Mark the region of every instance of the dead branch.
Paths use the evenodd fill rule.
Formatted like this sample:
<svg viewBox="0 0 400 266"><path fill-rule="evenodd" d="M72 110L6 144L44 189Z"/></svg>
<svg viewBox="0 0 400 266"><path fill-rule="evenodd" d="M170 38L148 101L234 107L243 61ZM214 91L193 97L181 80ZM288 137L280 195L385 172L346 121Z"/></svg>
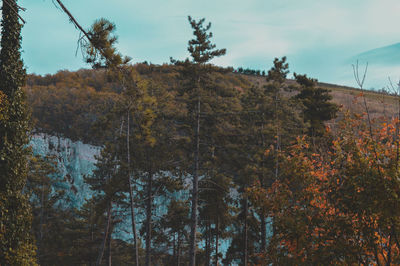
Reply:
<svg viewBox="0 0 400 266"><path fill-rule="evenodd" d="M26 9L20 6L15 3L16 7L17 5L17 11L14 7L9 1L10 0L3 0L3 3L6 3L10 8L18 17L23 23L24 24L27 22L19 15L18 10L26 11Z"/></svg>

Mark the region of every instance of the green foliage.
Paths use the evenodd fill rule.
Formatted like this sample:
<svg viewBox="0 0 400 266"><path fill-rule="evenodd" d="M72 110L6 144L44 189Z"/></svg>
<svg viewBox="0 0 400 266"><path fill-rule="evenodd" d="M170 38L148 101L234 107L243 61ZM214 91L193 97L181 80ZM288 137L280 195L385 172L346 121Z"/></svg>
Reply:
<svg viewBox="0 0 400 266"><path fill-rule="evenodd" d="M248 203L246 190L254 184L258 184L264 188L268 188L274 181L281 168L278 156L279 151L284 149L295 140L296 136L302 133L304 126L301 118L298 114L301 109L300 105L283 94L288 88L285 82L288 69L286 58L274 59L274 66L268 71L267 82L264 86L254 86L246 90L240 97L242 109L239 122L236 126L238 134L232 141L234 149L230 158L232 170L236 173L234 181L240 194L237 200L238 209L237 218L241 220L232 228L233 240L227 254L226 261L240 261L243 265L246 252L247 262L256 262L254 255L265 251L267 243L267 209Z"/></svg>
<svg viewBox="0 0 400 266"><path fill-rule="evenodd" d="M187 243L189 242L188 226L190 222L189 215L189 203L184 201L172 199L167 207L167 213L165 214L155 223L153 235L154 242L154 246L157 247L154 252L155 257L153 261L157 262L156 258L158 257L158 260L161 265L186 265L188 262L188 247Z"/></svg>
<svg viewBox="0 0 400 266"><path fill-rule="evenodd" d="M56 163L51 157L32 156L29 161L30 168L26 190L29 195L34 217L32 229L35 233L38 248L37 253L38 262L42 265L93 265L96 260L103 235L103 231L106 219L104 217L104 197L100 197L95 191L101 191L101 186L106 185L106 181L102 183L96 182L92 179L93 189L95 192L93 199L88 200L86 204L79 209L70 209L63 206L66 200L64 196L64 191L60 189L62 180L56 179L57 174ZM113 239L111 244L113 252L113 259L114 263L125 265L131 265L132 258L129 252L132 248L130 244L121 240ZM95 173L100 181L100 173L104 173L104 163L100 159L99 168ZM106 191L107 197L116 189L110 190L112 187L108 186ZM113 222L112 227L116 226L120 218L113 217ZM116 195L112 197L116 202Z"/></svg>
<svg viewBox="0 0 400 266"><path fill-rule="evenodd" d="M112 136L105 137L100 130L105 118L109 115L120 100L122 89L121 83L116 82L114 78L110 80L104 70L80 70L76 72L60 71L53 75L40 76L34 75L28 75L27 84L25 90L28 100L28 104L32 112L32 119L38 131L67 137L73 140L81 140L85 142L100 145L106 140L111 140ZM157 91L158 87L166 91L174 97L185 82L179 79L179 67L171 65L155 66L138 64L133 67L136 76L140 76L141 86L148 82L149 90ZM214 80L221 86L241 88L245 89L249 87L250 82L237 75L227 73L225 74L215 74ZM177 116L185 111L182 102L170 101L165 101Z"/></svg>
<svg viewBox="0 0 400 266"><path fill-rule="evenodd" d="M100 137L99 131L93 128L93 124L98 122L101 117L106 115L113 107L118 95L112 88L112 84L107 82L101 77L104 73L97 72L81 71L77 73L72 73L64 71L51 76L41 78L30 76L27 81L33 85L28 85L27 90L28 102L32 110L33 121L37 131L55 135L60 135L75 140L80 140L99 145L103 141ZM100 87L98 91L93 86Z"/></svg>
<svg viewBox="0 0 400 266"><path fill-rule="evenodd" d="M304 117L305 121L310 123L309 135L314 137L317 136L321 136L324 134L325 130L324 122L336 118L336 114L339 109L337 105L331 102L332 98L333 97L329 94L329 90L320 88L316 88L316 80L308 78L306 75L299 75L295 73L294 75L298 84L300 85L300 93L295 96L295 98L301 101L304 106Z"/></svg>
<svg viewBox="0 0 400 266"><path fill-rule="evenodd" d="M289 67L287 62L286 61L287 58L286 57L282 57L282 59L275 58L273 64L274 62L274 66L268 71L267 77L267 81L271 81L276 82L281 84L285 82L287 74L289 73L288 67Z"/></svg>
<svg viewBox="0 0 400 266"><path fill-rule="evenodd" d="M188 16L189 23L190 23L193 30L193 34L195 37L195 39L190 40L188 44L188 50L194 62L198 64L204 64L216 57L222 56L226 53L226 49L215 49L216 45L211 43L211 39L213 34L209 31L211 27L211 23L209 23L205 26L203 25L205 21L204 18L197 21Z"/></svg>
<svg viewBox="0 0 400 266"><path fill-rule="evenodd" d="M115 47L115 45L117 42L117 37L113 35L116 29L115 24L103 18L102 18L95 21L90 29L87 33L89 38L89 42L83 45L84 52L84 56L87 63L91 64L95 68L105 68L107 69L115 67L126 64L130 61L130 58L124 57L119 53Z"/></svg>

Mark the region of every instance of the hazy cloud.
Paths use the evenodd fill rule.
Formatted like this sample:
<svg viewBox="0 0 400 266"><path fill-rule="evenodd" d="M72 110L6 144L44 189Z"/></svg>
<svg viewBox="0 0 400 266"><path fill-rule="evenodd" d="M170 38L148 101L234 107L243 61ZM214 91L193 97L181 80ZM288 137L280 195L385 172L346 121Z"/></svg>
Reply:
<svg viewBox="0 0 400 266"><path fill-rule="evenodd" d="M187 0L155 0L151 1L113 0L63 0L65 4L86 28L97 18L105 17L116 23L119 37L119 46L122 52L133 57L137 61L150 61L156 63L168 62L170 56L177 58L183 58L187 56L186 48L188 39L192 37L187 18L189 14L196 18L206 17L213 25L214 40L218 47L225 47L228 51L226 57L214 60L216 64L268 69L274 57L287 55L293 71L306 72L324 81L341 83L335 76L344 76L340 73L333 74L332 70L338 72L339 67L346 69L342 64L347 58L364 51L398 42L398 34L397 17L400 10L400 3L396 0L346 0L326 1L304 0L300 1L290 0L205 0L201 1ZM68 21L66 16L55 8L51 0L39 1L24 0L20 3L28 9L23 15L28 22L23 31L24 58L30 72L45 73L54 72L61 68L74 69L86 66L80 57L74 57L78 33Z"/></svg>

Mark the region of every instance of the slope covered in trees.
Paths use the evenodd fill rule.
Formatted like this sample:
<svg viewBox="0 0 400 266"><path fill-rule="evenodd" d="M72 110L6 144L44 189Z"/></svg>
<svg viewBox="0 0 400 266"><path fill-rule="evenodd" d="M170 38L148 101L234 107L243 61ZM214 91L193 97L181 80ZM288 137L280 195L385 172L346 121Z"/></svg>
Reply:
<svg viewBox="0 0 400 266"><path fill-rule="evenodd" d="M332 119L336 111L327 91L321 90L315 81L302 75L296 75L296 81L285 80L287 67L285 59L277 59L266 77L252 82L243 76L218 68L208 76L213 88L224 92L216 102L215 95L206 101L201 119L204 128L201 136L201 177L199 187L199 215L197 251L197 262L202 265L218 261L225 264L244 263L306 264L321 263L328 259L340 263L371 263L388 261L395 264L398 252L395 240L398 229L389 223L397 223L382 207L393 200L376 191L380 177L391 183L383 186L393 195L397 194L391 175L396 173L396 151L384 147L396 147L395 131L397 124L388 120L395 112L395 97L388 95L337 88L332 88L333 100L343 105L336 119ZM118 237L124 229L120 226L130 220L128 192L126 184L127 158L127 137L130 143L134 206L139 215L138 250L139 264L145 264L146 252L153 262L165 265L187 264L190 258L189 247L190 204L187 192L190 188L184 178L192 172L193 165L188 158L193 155L191 126L186 122L193 118L185 105L191 100L181 89L189 84L182 72L182 65L159 66L139 64L132 68L138 89L145 92L146 97L138 103L130 119L132 127L129 132L124 107L128 98L122 86L108 77L104 70L81 70L76 73L63 71L53 76L41 77L30 75L27 88L35 115L41 100L48 99L53 109L61 111L37 121L37 130L106 145L98 164L98 169L87 180L94 192L94 198L78 210L64 210L53 203L63 194L46 195L51 180L36 178L38 170L32 170L31 186L35 195L44 195L43 200L33 204L35 216L34 225L42 263L94 263L99 258L99 250L103 250L103 261L111 258L113 262L132 263L136 258L131 241ZM367 122L357 112L363 108L362 101L365 96L376 118L370 133ZM91 125L84 131L70 127L65 131L51 124L56 123ZM369 207L361 202L373 195L378 200ZM40 219L42 210L54 217L53 221ZM379 130L380 124L385 114L388 119L383 130ZM324 121L331 129L330 133L322 126ZM356 239L365 239L366 243L356 244ZM164 175L165 171L173 172L173 177ZM219 104L226 105L229 109L220 109ZM342 102L340 96L352 100ZM67 116L59 116L65 108ZM41 170L47 177L50 170ZM363 153L369 154L370 158L364 159ZM331 238L345 235L346 239ZM53 90L52 97L45 95ZM59 238L53 239L56 230ZM365 191L366 195L355 196ZM41 97L32 95L36 91ZM78 245L79 249L68 249ZM299 208L300 201L305 209ZM372 213L378 207L381 211ZM326 95L316 98L316 94ZM336 183L343 178L343 183Z"/></svg>
<svg viewBox="0 0 400 266"><path fill-rule="evenodd" d="M85 142L96 144L101 144L93 124L110 111L118 98L122 90L121 85L109 80L104 70L80 70L76 72L72 72L64 70L52 75L40 76L33 74L28 75L25 90L27 94L29 106L32 108L32 114L36 130L40 132L54 134L59 134L74 140L81 140ZM161 88L175 93L184 82L179 76L179 66L169 65L136 64L133 68L140 75L141 79L148 81L154 89ZM221 73L214 73L212 76L213 81L226 87L235 88L239 91L247 90L253 84L245 77L224 71Z"/></svg>
<svg viewBox="0 0 400 266"><path fill-rule="evenodd" d="M82 140L88 143L101 144L101 141L93 128L93 123L97 121L111 109L122 88L115 83L108 80L103 70L82 70L74 72L64 70L52 75L41 76L33 74L27 75L27 84L25 88L28 98L29 105L31 109L35 127L38 132L44 132L56 135L60 134L73 140ZM182 82L179 78L178 67L173 65L158 65L138 63L134 67L142 79L151 81L153 87L159 87L171 91L176 91ZM345 109L349 109L355 112L364 112L364 107L360 101L353 101L362 92L354 88L344 87L322 83L318 87L328 89L333 97L332 101ZM264 77L258 78L232 73L228 69L224 73L213 73L214 81L224 86L234 88L241 92L248 90L251 86L263 86L266 82ZM385 93L366 91L365 95L372 115L378 117L383 115L391 116L397 113L396 107L397 101L396 97ZM287 84L294 84L294 80L287 80Z"/></svg>

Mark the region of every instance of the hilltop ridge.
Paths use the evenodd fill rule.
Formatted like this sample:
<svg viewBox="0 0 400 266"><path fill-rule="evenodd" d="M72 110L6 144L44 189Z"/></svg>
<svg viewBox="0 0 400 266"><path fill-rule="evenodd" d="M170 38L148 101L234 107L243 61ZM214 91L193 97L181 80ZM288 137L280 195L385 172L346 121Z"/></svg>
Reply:
<svg viewBox="0 0 400 266"><path fill-rule="evenodd" d="M64 70L52 75L43 76L32 74L28 76L26 90L28 98L28 103L31 108L36 130L40 132L64 136L74 140L81 140L89 143L98 144L92 138L97 134L90 128L98 117L105 114L112 108L112 104L118 96L121 91L120 85L109 81L103 70L94 70L83 69L71 72ZM176 90L179 86L179 75L175 65L166 65L138 64L134 67L143 79L151 80L152 87L156 88L162 86L170 90ZM266 84L265 77L260 75L249 75L234 73L228 69L223 72L215 73L213 77L217 83L224 86L233 87L239 90L245 90L253 86L262 86ZM358 112L364 112L364 106L355 100L361 91L355 88L319 82L317 86L331 90L333 101L343 108ZM390 116L396 113L396 97L381 92L371 91L365 91L364 94L367 100L372 116L376 117L384 115ZM288 79L286 83L294 85L295 81Z"/></svg>

